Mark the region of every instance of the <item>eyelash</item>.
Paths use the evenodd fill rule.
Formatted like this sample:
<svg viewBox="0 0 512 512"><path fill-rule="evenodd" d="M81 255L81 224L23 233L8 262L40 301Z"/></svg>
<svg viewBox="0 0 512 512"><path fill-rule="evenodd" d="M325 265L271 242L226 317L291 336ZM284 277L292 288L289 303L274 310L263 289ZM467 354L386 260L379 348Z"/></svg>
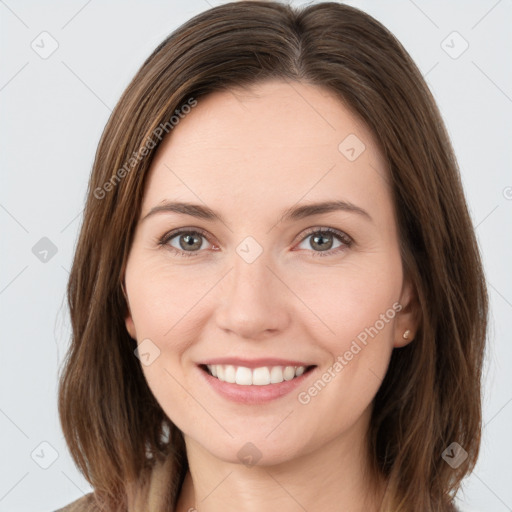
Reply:
<svg viewBox="0 0 512 512"><path fill-rule="evenodd" d="M332 228L309 228L299 242L299 244L313 234L331 234L344 244L339 247L325 251L312 251L314 256L319 256L321 257L330 256L343 251L351 247L354 241L347 234ZM206 231L198 228L190 229L185 229L181 228L165 234L165 235L158 240L158 245L163 247L180 256L185 257L195 257L202 251L183 251L169 245L168 246L169 241L179 235L184 234L196 235L204 237L209 242L209 237Z"/></svg>

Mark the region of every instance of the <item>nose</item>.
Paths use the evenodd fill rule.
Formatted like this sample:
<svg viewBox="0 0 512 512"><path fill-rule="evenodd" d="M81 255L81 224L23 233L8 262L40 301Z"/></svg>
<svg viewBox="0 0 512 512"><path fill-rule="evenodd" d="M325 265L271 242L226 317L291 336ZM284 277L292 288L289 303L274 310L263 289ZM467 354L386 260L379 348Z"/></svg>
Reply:
<svg viewBox="0 0 512 512"><path fill-rule="evenodd" d="M271 264L264 252L260 257L251 263L244 261L238 254L234 255L232 268L219 287L219 304L216 310L216 321L218 327L241 338L252 339L263 339L286 329L291 321L292 294Z"/></svg>

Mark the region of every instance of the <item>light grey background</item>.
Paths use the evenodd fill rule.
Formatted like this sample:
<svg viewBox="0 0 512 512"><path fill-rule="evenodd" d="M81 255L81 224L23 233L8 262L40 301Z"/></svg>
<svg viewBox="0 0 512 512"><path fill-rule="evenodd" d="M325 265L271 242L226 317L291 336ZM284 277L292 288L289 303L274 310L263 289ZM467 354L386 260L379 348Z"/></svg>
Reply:
<svg viewBox="0 0 512 512"><path fill-rule="evenodd" d="M0 394L0 511L51 511L92 490L82 476L77 472L67 450L58 420L56 398L57 376L70 336L65 290L95 148L110 113L124 88L153 48L186 19L220 2L212 0L176 1L30 1L0 0L1 64L0 68L1 156L0 218L2 251L0 282L1 321ZM460 508L466 511L506 512L512 510L511 430L512 422L512 342L512 281L509 267L512 256L512 188L511 157L512 71L510 66L512 5L510 0L463 1L397 0L348 2L376 17L397 36L421 69L441 109L460 164L464 186L484 258L491 300L490 344L485 371L484 434L481 457L473 475L466 480ZM58 250L54 255L37 245L46 236ZM53 44L59 47L48 57ZM460 56L466 41L469 46Z"/></svg>

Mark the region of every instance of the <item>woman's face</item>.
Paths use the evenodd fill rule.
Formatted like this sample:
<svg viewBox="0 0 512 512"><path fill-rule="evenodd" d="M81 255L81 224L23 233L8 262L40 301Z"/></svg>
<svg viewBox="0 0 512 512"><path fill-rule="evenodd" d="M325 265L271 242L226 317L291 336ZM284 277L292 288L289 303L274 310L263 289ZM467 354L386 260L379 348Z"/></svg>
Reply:
<svg viewBox="0 0 512 512"><path fill-rule="evenodd" d="M186 437L221 460L275 464L310 453L336 440L362 438L368 425L372 402L385 374L393 348L408 343L401 336L406 329L415 330L410 306L414 295L403 274L396 223L386 166L370 132L331 94L319 87L294 82L268 81L244 90L215 93L199 101L161 144L149 173L140 218L126 268L125 283L130 309L125 326L139 344L139 356L148 385L165 412ZM310 208L315 203L337 203L337 208ZM170 203L185 203L190 206L170 207Z"/></svg>

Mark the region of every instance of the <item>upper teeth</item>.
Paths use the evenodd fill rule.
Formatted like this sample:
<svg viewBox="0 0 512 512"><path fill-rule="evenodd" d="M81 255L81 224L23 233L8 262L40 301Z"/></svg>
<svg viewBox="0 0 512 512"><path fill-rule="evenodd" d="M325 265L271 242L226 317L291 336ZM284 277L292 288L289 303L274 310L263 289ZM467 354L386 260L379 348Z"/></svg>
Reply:
<svg viewBox="0 0 512 512"><path fill-rule="evenodd" d="M222 381L230 383L235 383L241 385L264 385L280 383L286 380L290 380L303 374L306 368L305 366L293 367L295 366L282 366L262 367L251 369L246 367L229 365L206 365L212 375Z"/></svg>

